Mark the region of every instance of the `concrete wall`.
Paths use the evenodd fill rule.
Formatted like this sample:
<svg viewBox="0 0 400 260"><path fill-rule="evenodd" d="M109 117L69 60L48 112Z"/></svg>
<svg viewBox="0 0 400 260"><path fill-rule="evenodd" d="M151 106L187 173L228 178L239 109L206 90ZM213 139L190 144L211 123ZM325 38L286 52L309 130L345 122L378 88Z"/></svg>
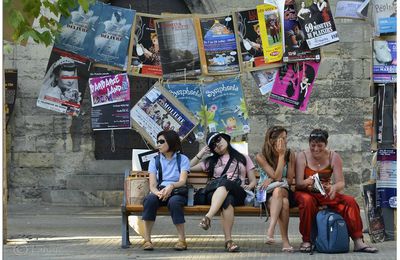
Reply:
<svg viewBox="0 0 400 260"><path fill-rule="evenodd" d="M117 205L121 202L122 177L124 169L130 167L130 161L103 161L94 159L94 142L90 128L88 90L85 97L82 116L77 119L36 107L36 101L47 64L51 48L37 45L30 42L26 47L14 46L13 52L4 56L4 68L18 68L18 90L15 108L7 133L7 158L9 193L11 202L41 201L57 204L82 205ZM330 132L329 147L341 153L343 159L347 193L359 197L359 185L370 177L370 162L369 139L364 136L363 121L372 117L372 100L369 96L370 58L370 39L373 31L369 22L343 19L335 19L341 42L322 48L322 61L306 112L301 112L268 102L266 97L260 95L250 74L243 75L243 79L252 129L248 137L250 151L252 155L260 150L266 129L272 125L284 125L289 131L289 146L297 152L307 147L307 136L314 127L326 128ZM250 7L259 1L219 1L208 1L207 8L217 12L222 12L239 7ZM336 1L331 1L331 8L335 11Z"/></svg>

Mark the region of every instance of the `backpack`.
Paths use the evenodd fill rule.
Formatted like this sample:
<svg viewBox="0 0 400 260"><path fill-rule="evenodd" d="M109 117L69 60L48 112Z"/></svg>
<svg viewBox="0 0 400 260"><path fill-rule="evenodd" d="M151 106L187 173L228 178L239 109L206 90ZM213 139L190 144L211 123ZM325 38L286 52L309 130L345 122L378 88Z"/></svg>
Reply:
<svg viewBox="0 0 400 260"><path fill-rule="evenodd" d="M317 213L311 234L311 240L314 247L318 252L323 253L345 253L349 251L349 237L346 223L342 216L335 212L328 210L322 210Z"/></svg>

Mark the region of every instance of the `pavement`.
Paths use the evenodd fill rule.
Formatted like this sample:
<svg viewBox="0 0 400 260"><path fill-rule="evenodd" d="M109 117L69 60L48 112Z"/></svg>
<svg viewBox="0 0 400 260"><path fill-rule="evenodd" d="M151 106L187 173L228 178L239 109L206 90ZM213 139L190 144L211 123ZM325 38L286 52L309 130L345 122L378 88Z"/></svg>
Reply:
<svg viewBox="0 0 400 260"><path fill-rule="evenodd" d="M145 251L141 249L142 238L131 229L130 234L131 247L127 249L121 249L121 216L119 207L71 207L37 204L30 205L18 204L13 204L8 207L7 243L3 247L3 259L110 259L114 260L121 259L251 259L318 259L382 259L387 260L396 259L396 241L387 241L372 245L381 250L376 254L356 253L352 252L353 243L351 242L351 252L344 254L327 254L315 253L311 255L298 252L290 253L282 253L279 238L279 227L276 228L275 238L278 242L274 245L268 245L264 244L267 222L259 217L236 217L233 233L233 238L241 248L241 253L228 253L224 251L224 240L218 216L213 219L211 228L206 232L198 227L200 216L187 216L185 225L188 245L188 250L179 252L172 249L177 240L176 231L169 216L161 216L157 218L153 231L152 241L155 247L155 251ZM301 242L301 238L298 229L299 219L295 217L290 218L289 237L293 246L298 249ZM364 234L365 241L369 243L369 234Z"/></svg>

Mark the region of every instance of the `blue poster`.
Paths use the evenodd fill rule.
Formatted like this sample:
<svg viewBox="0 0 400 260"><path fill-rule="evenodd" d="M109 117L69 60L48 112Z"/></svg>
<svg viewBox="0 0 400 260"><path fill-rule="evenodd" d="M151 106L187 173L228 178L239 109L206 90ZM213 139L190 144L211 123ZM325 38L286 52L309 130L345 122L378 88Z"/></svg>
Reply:
<svg viewBox="0 0 400 260"><path fill-rule="evenodd" d="M124 67L126 62L129 44L132 25L135 14L135 10L122 8L109 5L103 5L102 10L102 14L99 18L98 24L96 30L96 34L94 38L94 46L92 49L92 58L100 63L121 67Z"/></svg>
<svg viewBox="0 0 400 260"><path fill-rule="evenodd" d="M196 140L200 141L204 139L204 130L206 126L205 123L204 116L202 112L203 103L202 98L201 85L196 83L168 83L164 85L166 89L178 99L189 111L193 113L193 114L200 123L195 129L194 132Z"/></svg>
<svg viewBox="0 0 400 260"><path fill-rule="evenodd" d="M55 39L54 47L78 54L89 58L89 51L93 45L93 41L96 30L97 23L101 14L101 9L103 4L99 4L95 4L90 6L88 12L85 13L81 6L71 11L71 16L67 17L61 16L59 24L62 26L60 35Z"/></svg>
<svg viewBox="0 0 400 260"><path fill-rule="evenodd" d="M204 90L204 105L203 109L206 116L208 130L211 132L215 131L224 132L232 136L232 137L248 133L250 130L248 119L248 113L240 80L239 78L232 78L215 82L205 85Z"/></svg>

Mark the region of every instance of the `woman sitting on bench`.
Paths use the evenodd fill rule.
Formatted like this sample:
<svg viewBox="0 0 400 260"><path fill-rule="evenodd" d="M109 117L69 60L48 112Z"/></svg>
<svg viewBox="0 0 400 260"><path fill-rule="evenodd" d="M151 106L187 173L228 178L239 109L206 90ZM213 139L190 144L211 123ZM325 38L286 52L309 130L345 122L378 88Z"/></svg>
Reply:
<svg viewBox="0 0 400 260"><path fill-rule="evenodd" d="M153 245L151 241L151 231L155 221L158 208L163 205L167 205L171 215L173 222L176 227L178 232L179 240L174 247L175 250L186 250L187 246L185 236L184 223L185 223L183 207L187 204L187 195L174 194L176 189L185 185L190 166L188 157L180 153L182 149L179 135L175 131L169 130L160 132L157 136L157 147L160 153L150 161L148 170L149 174L149 178L150 194L146 196L143 202L144 209L142 215L145 225L145 232L144 236L145 242L143 246L143 250L153 250Z"/></svg>
<svg viewBox="0 0 400 260"><path fill-rule="evenodd" d="M230 145L230 136L223 133L212 132L208 134L206 141L207 145L201 149L197 155L191 160L191 171L201 171L208 172L210 178L216 180L213 185L208 184L205 188L207 204L211 205L209 210L200 223L200 227L207 231L210 227L212 217L221 209L222 226L225 238L225 249L229 252L238 252L240 247L233 241L231 235L234 219L234 206L239 206L244 205L246 194L245 190L252 190L256 185L256 180L254 172L254 165L249 156L241 154ZM204 155L209 153L212 152L211 156L207 157L204 161L200 162ZM249 185L245 184L246 176L249 180Z"/></svg>
<svg viewBox="0 0 400 260"><path fill-rule="evenodd" d="M309 136L309 149L298 154L296 158L296 185L295 200L298 202L300 222L299 228L303 241L300 248L301 252L311 252L311 237L310 237L313 221L318 212L320 206L326 206L338 213L343 217L347 224L349 235L354 240L354 252L375 253L379 251L375 248L367 245L363 240L362 230L363 230L359 206L353 197L341 193L345 186L345 182L342 169L342 160L339 154L327 148L328 138L328 132L320 129L314 129ZM314 174L317 174L326 193L326 196L322 195L319 190L314 188Z"/></svg>

